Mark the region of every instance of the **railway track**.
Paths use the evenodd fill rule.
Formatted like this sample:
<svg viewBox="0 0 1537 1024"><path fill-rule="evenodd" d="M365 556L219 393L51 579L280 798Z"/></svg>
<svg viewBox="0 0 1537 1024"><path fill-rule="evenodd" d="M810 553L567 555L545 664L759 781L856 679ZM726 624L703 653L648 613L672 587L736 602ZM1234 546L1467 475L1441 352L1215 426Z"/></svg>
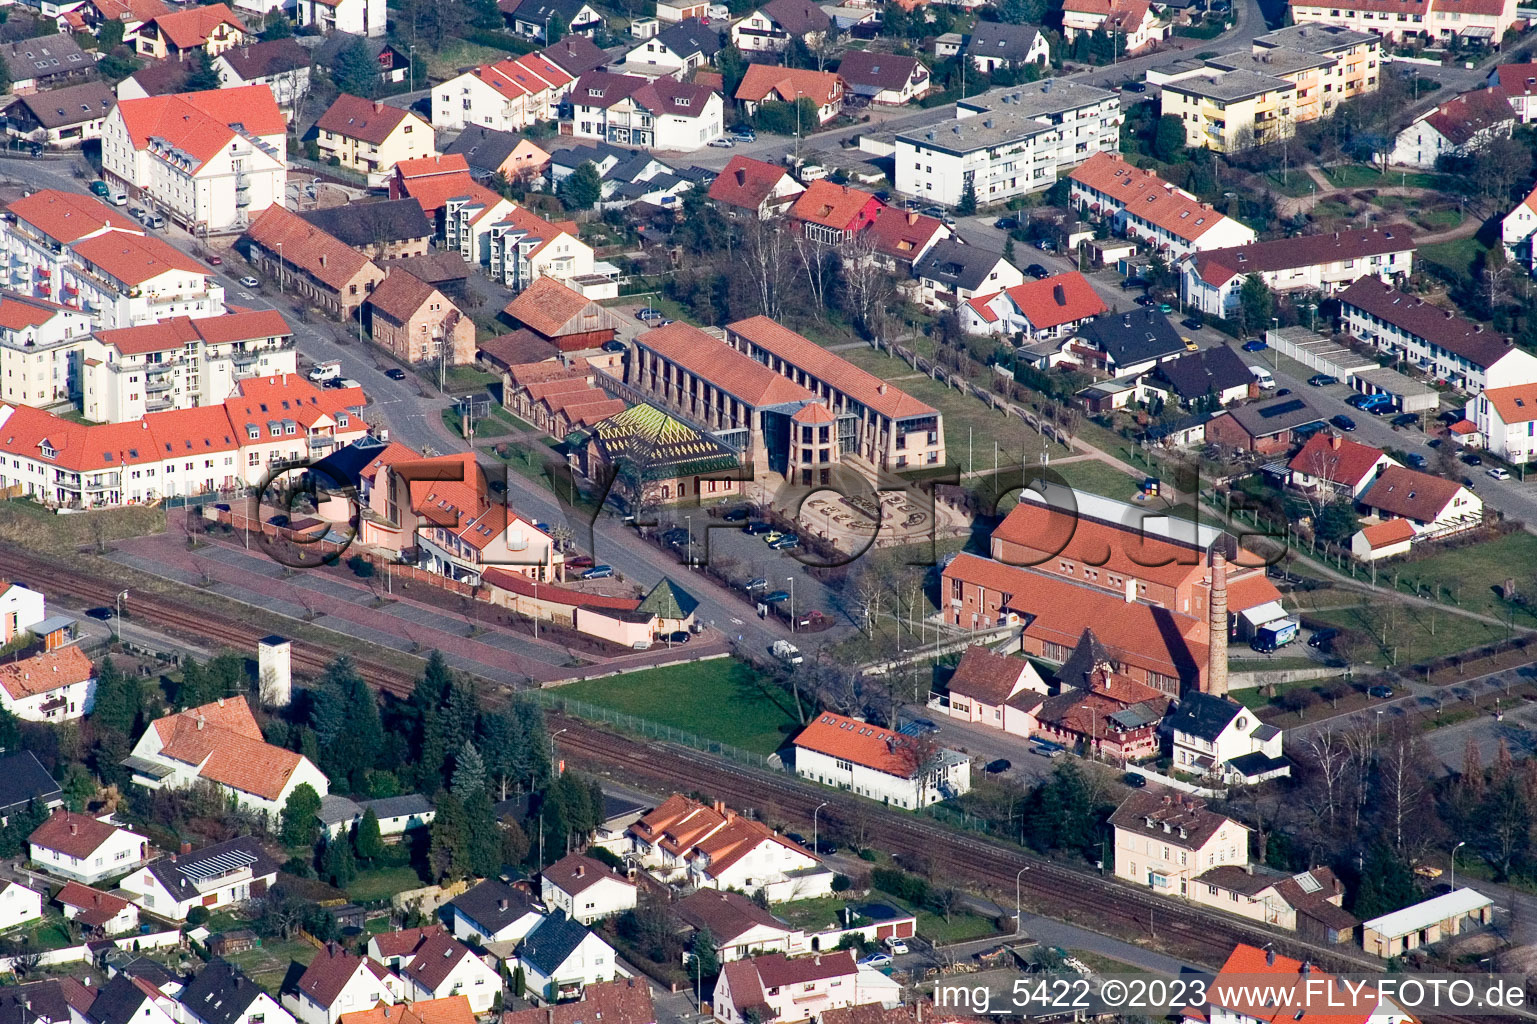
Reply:
<svg viewBox="0 0 1537 1024"><path fill-rule="evenodd" d="M585 765L686 793L706 787L715 798L758 811L761 816L809 823L819 803L862 823L868 844L907 858L932 860L941 883L991 893L1001 905L1012 887L1040 913L1126 938L1169 946L1194 963L1211 968L1219 967L1237 943L1272 944L1277 951L1336 972L1379 972L1380 962L1350 951L1315 946L1226 915L1203 912L1084 870L1073 869L988 838L958 832L905 813L884 811L857 797L782 775L733 765L692 750L604 731L556 709L547 714L561 732L560 748L567 757ZM125 598L126 612L165 631L249 651L268 631L158 595L137 591ZM115 581L63 567L10 547L2 547L5 572L51 594L71 595L91 604L113 605L121 586ZM370 685L404 699L415 685L416 675L365 657L352 658ZM319 674L338 652L306 640L294 640L291 660L300 673ZM492 706L512 700L512 689L500 684L481 695ZM1489 1018L1436 1016L1443 1024L1481 1024Z"/></svg>

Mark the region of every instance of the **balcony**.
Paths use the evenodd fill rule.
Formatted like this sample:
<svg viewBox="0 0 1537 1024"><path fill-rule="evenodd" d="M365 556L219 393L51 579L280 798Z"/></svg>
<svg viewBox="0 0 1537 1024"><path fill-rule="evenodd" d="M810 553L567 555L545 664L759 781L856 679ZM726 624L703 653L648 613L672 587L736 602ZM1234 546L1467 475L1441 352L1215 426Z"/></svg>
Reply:
<svg viewBox="0 0 1537 1024"><path fill-rule="evenodd" d="M121 474L116 472L94 474L86 479L84 486L85 491L97 491L118 488L121 482Z"/></svg>
<svg viewBox="0 0 1537 1024"><path fill-rule="evenodd" d="M170 390L174 387L174 381L169 379L146 381L146 393L153 394L163 393Z"/></svg>
<svg viewBox="0 0 1537 1024"><path fill-rule="evenodd" d="M147 400L145 407L147 412L156 412L169 410L174 407L173 401L168 396L163 396Z"/></svg>

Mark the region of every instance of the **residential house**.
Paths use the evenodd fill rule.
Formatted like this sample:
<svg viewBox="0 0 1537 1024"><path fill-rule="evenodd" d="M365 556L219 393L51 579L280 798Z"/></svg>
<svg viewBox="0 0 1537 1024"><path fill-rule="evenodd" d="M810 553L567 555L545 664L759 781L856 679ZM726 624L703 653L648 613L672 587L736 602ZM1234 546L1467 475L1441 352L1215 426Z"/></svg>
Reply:
<svg viewBox="0 0 1537 1024"><path fill-rule="evenodd" d="M18 292L0 291L0 398L7 402L47 407L72 400L79 393L82 348L91 330L90 318L84 313L40 298L28 297ZM28 276L23 266L15 266L11 273ZM39 620L43 605L39 594L37 608ZM4 634L2 642L9 642L10 636Z"/></svg>
<svg viewBox="0 0 1537 1024"><path fill-rule="evenodd" d="M472 175L488 178L500 174L510 182L522 182L527 184L541 175L549 163L551 154L530 140L508 131L500 131L480 125L467 127L444 151L444 155L463 156Z"/></svg>
<svg viewBox="0 0 1537 1024"><path fill-rule="evenodd" d="M567 73L574 80L591 71L603 69L609 59L606 53L595 45L589 37L570 33L553 44L540 51L540 55Z"/></svg>
<svg viewBox="0 0 1537 1024"><path fill-rule="evenodd" d="M7 132L14 137L55 148L75 148L83 142L102 139L104 125L116 101L112 89L101 82L85 82L37 93L21 94L7 109Z"/></svg>
<svg viewBox="0 0 1537 1024"><path fill-rule="evenodd" d="M1183 258L1192 252L1247 245L1257 240L1254 230L1220 213L1157 176L1153 171L1137 169L1117 154L1101 153L1091 157L1071 173L1071 201L1079 211L1107 219L1118 233L1143 242L1173 261Z"/></svg>
<svg viewBox="0 0 1537 1024"><path fill-rule="evenodd" d="M930 753L911 737L826 711L805 727L793 740L795 772L799 776L903 808L918 809L970 791L970 758L950 749Z"/></svg>
<svg viewBox="0 0 1537 1024"><path fill-rule="evenodd" d="M896 207L881 205L876 209L874 218L855 240L858 246L869 251L867 257L894 272L900 271L903 277L909 277L915 265L937 244L951 237L951 229L939 219Z"/></svg>
<svg viewBox="0 0 1537 1024"><path fill-rule="evenodd" d="M1373 0L1289 0L1292 22L1299 26L1324 25L1376 33L1392 44L1412 36L1443 43L1454 37L1469 45L1497 46L1518 20L1515 0L1405 0L1388 8Z"/></svg>
<svg viewBox="0 0 1537 1024"><path fill-rule="evenodd" d="M74 9L74 13L78 15L85 30L96 35L107 21L117 21L123 25L125 35L139 27L143 22L168 13L170 9L160 0L88 0Z"/></svg>
<svg viewBox="0 0 1537 1024"><path fill-rule="evenodd" d="M1340 436L1331 432L1320 432L1310 437L1288 464L1291 486L1306 490L1324 490L1350 501L1358 500L1363 492L1372 485L1384 469L1402 465L1379 449Z"/></svg>
<svg viewBox="0 0 1537 1024"><path fill-rule="evenodd" d="M1533 237L1537 230L1537 188L1502 219L1502 242L1507 259L1520 263L1530 273L1537 273L1537 248L1534 248Z"/></svg>
<svg viewBox="0 0 1537 1024"><path fill-rule="evenodd" d="M1455 481L1399 466L1384 468L1373 485L1359 498L1359 504L1372 514L1383 520L1398 518L1406 519L1413 525L1418 539L1434 539L1478 527L1483 524L1483 502L1471 489Z"/></svg>
<svg viewBox="0 0 1537 1024"><path fill-rule="evenodd" d="M136 904L160 917L183 922L193 906L204 906L215 912L263 895L276 881L278 866L268 858L257 841L249 836L221 842L173 857L161 857L123 879L120 886Z"/></svg>
<svg viewBox="0 0 1537 1024"><path fill-rule="evenodd" d="M544 916L516 947L516 962L526 978L526 996L537 1005L557 1003L581 997L588 986L629 977L618 962L618 955L602 938L557 909Z"/></svg>
<svg viewBox="0 0 1537 1024"><path fill-rule="evenodd" d="M793 39L800 39L806 46L815 48L830 28L831 20L821 7L807 0L770 0L731 25L731 44L744 54L755 52L781 52L787 49Z"/></svg>
<svg viewBox="0 0 1537 1024"><path fill-rule="evenodd" d="M1023 282L997 293L973 298L960 307L962 328L970 333L1015 336L1025 343L1060 337L1073 333L1086 322L1109 311L1084 276L1075 270L1041 279Z"/></svg>
<svg viewBox="0 0 1537 1024"><path fill-rule="evenodd" d="M1197 251L1185 257L1180 266L1183 301L1209 315L1230 319L1239 313L1242 286L1254 274L1273 292L1315 291L1327 294L1337 293L1362 277L1373 276L1387 283L1412 274L1415 242L1408 225L1394 224L1363 230L1349 229L1324 235L1305 235L1253 243L1233 248Z"/></svg>
<svg viewBox="0 0 1537 1024"><path fill-rule="evenodd" d="M842 950L792 959L776 952L726 963L717 981L713 1001L714 1019L722 1024L741 1024L757 1014L787 1024L808 1020L827 1011L872 1002L891 1007L902 1002L900 986L876 970L856 965L852 951Z"/></svg>
<svg viewBox="0 0 1537 1024"><path fill-rule="evenodd" d="M486 128L504 132L518 132L539 123L557 120L560 104L576 79L536 52L471 68L433 88L431 102L433 127L440 129Z"/></svg>
<svg viewBox="0 0 1537 1024"><path fill-rule="evenodd" d="M1114 873L1118 878L1174 896L1189 897L1194 879L1206 870L1219 865L1245 866L1249 857L1249 828L1208 808L1204 799L1151 787L1131 794L1108 819L1114 833Z"/></svg>
<svg viewBox="0 0 1537 1024"><path fill-rule="evenodd" d="M1192 691L1181 697L1176 708L1170 712L1166 722L1172 733L1173 763L1177 771L1217 780L1224 784L1250 784L1290 774L1290 765L1282 753L1282 734L1279 728L1261 721L1247 708L1228 697Z"/></svg>
<svg viewBox="0 0 1537 1024"><path fill-rule="evenodd" d="M897 191L931 202L957 206L969 185L977 202L984 205L1004 202L1050 188L1062 173L1098 154L1118 151L1122 113L1117 93L1060 78L994 90L958 103L955 119L897 133L893 152Z"/></svg>
<svg viewBox="0 0 1537 1024"><path fill-rule="evenodd" d="M710 185L708 195L712 201L729 212L751 214L761 220L769 220L786 212L805 189L783 166L739 155L733 157Z"/></svg>
<svg viewBox="0 0 1537 1024"><path fill-rule="evenodd" d="M789 215L808 239L830 245L838 245L851 242L864 230L874 222L876 214L883 204L871 193L823 179L812 182L791 207Z"/></svg>
<svg viewBox="0 0 1537 1024"><path fill-rule="evenodd" d="M147 859L149 843L146 837L91 816L58 809L28 837L30 860L51 874L88 884L132 870Z"/></svg>
<svg viewBox="0 0 1537 1024"><path fill-rule="evenodd" d="M405 82L411 84L415 82L414 63L408 50L398 48L382 37L368 38L359 33L331 31L314 51L315 63L321 66L331 66L342 51L359 44L378 68L376 80L381 88ZM306 2L323 2L323 0L302 0Z"/></svg>
<svg viewBox="0 0 1537 1024"><path fill-rule="evenodd" d="M0 61L4 62L13 94L18 96L58 88L95 77L95 63L92 57L84 53L72 35L61 33L0 44Z"/></svg>
<svg viewBox="0 0 1537 1024"><path fill-rule="evenodd" d="M557 349L561 353L571 353L597 349L614 340L619 326L618 321L610 310L551 277L542 277L533 282L508 303L503 311L505 315Z"/></svg>
<svg viewBox="0 0 1537 1024"><path fill-rule="evenodd" d="M475 323L437 289L403 270L394 270L378 283L365 303L364 313L373 341L402 361L418 364L435 361L457 366L472 363L475 358Z"/></svg>
<svg viewBox="0 0 1537 1024"><path fill-rule="evenodd" d="M285 290L289 287L334 317L349 319L359 310L386 273L373 261L299 216L279 206L267 208L241 236L250 260L267 279L276 279Z"/></svg>
<svg viewBox="0 0 1537 1024"><path fill-rule="evenodd" d="M253 35L226 2L187 8L151 18L124 35L124 42L132 48L137 56L156 60L181 59L197 49L204 49L210 57L216 57L228 50L254 41Z"/></svg>
<svg viewBox="0 0 1537 1024"><path fill-rule="evenodd" d="M1158 363L1183 355L1187 350L1184 341L1167 318L1150 307L1118 314L1105 314L1080 324L1074 332L1074 342L1068 354L1072 360L1117 377L1133 376L1152 370Z"/></svg>
<svg viewBox="0 0 1537 1024"><path fill-rule="evenodd" d="M270 207L283 205L286 185L286 122L267 84L120 101L102 128L103 179L151 199L170 219L197 233L238 229Z"/></svg>
<svg viewBox="0 0 1537 1024"><path fill-rule="evenodd" d="M385 37L387 29L387 8L384 0L295 0L294 17L300 27L313 27L323 34L343 33L375 39Z"/></svg>
<svg viewBox="0 0 1537 1024"><path fill-rule="evenodd" d="M91 710L95 693L95 670L90 660L78 646L71 645L41 652L0 664L0 706L18 719L37 722L61 722L81 718Z"/></svg>
<svg viewBox="0 0 1537 1024"><path fill-rule="evenodd" d="M1374 989L1353 983L1346 987L1314 964L1278 954L1273 948L1241 944L1235 947L1212 984L1222 991L1208 997L1206 1005L1197 1010L1200 1020L1244 1021L1254 1024L1281 1024L1299 1019L1317 1018L1322 1014L1338 1024L1390 1024L1415 1019L1394 1001ZM1271 997L1262 1001L1249 996L1258 989L1245 986L1258 986ZM1348 0L1350 11L1359 0ZM1327 1012L1319 1009L1324 1005L1331 1007ZM1188 1013L1183 1020L1192 1021Z"/></svg>
<svg viewBox="0 0 1537 1024"><path fill-rule="evenodd" d="M178 998L183 1014L184 1024L294 1024L294 1018L269 994L233 965L221 959L214 959L189 981Z"/></svg>
<svg viewBox="0 0 1537 1024"><path fill-rule="evenodd" d="M548 43L556 33L551 31L552 26L560 26L559 36L564 37L573 35L592 38L605 23L603 14L583 0L499 0L498 5L508 29L514 33L539 43Z"/></svg>
<svg viewBox="0 0 1537 1024"><path fill-rule="evenodd" d="M1523 465L1537 457L1537 381L1533 383L1486 389L1477 396L1468 400L1465 407L1465 417L1474 424L1484 440L1484 447L1499 457L1515 465Z"/></svg>
<svg viewBox="0 0 1537 1024"><path fill-rule="evenodd" d="M830 893L831 874L811 852L760 822L743 817L720 803L708 806L676 793L628 828L631 844L627 857L665 882L686 881L695 888L749 891L764 890L770 902L782 902Z"/></svg>
<svg viewBox="0 0 1537 1024"><path fill-rule="evenodd" d="M97 990L88 1010L82 1014L83 1019L99 1024L174 1024L180 1017L180 1007L174 998L150 983L123 970L114 975Z"/></svg>
<svg viewBox="0 0 1537 1024"><path fill-rule="evenodd" d="M913 274L917 278L921 303L929 309L960 308L979 296L993 295L1023 283L1024 275L997 251L963 243L956 239L945 239L933 245L928 252L915 263Z"/></svg>
<svg viewBox="0 0 1537 1024"><path fill-rule="evenodd" d="M1068 658L1056 674L1056 693L1046 699L1031 713L1036 723L1034 736L1093 758L1123 765L1155 756L1160 748L1159 724L1169 708L1170 696L1152 686L1140 682L1116 668L1116 661L1092 630L1086 626Z"/></svg>
<svg viewBox="0 0 1537 1024"><path fill-rule="evenodd" d="M755 904L745 895L727 890L710 890L700 889L673 904L673 913L684 925L696 934L707 931L715 943L717 955L721 963L730 963L758 953L787 953L790 949L796 930Z"/></svg>
<svg viewBox="0 0 1537 1024"><path fill-rule="evenodd" d="M644 979L625 978L585 986L581 1000L505 1012L502 1017L502 1024L583 1024L588 1021L601 1020L610 1024L657 1024L649 986Z"/></svg>
<svg viewBox="0 0 1537 1024"><path fill-rule="evenodd" d="M429 799L421 794L403 794L398 796L363 801L358 805L362 815L372 810L379 823L381 837L402 836L407 832L429 826L435 818L436 811Z"/></svg>
<svg viewBox="0 0 1537 1024"><path fill-rule="evenodd" d="M903 105L927 95L933 89L929 70L918 58L851 49L845 52L837 73L848 91L874 104L887 105Z"/></svg>
<svg viewBox="0 0 1537 1024"><path fill-rule="evenodd" d="M1300 397L1292 395L1279 397L1227 410L1208 422L1206 432L1208 440L1233 447L1269 455L1288 451L1295 442L1295 428L1321 421L1321 414Z"/></svg>
<svg viewBox="0 0 1537 1024"><path fill-rule="evenodd" d="M274 815L279 813L296 786L308 785L323 797L328 791L328 780L305 756L266 743L244 696L223 699L152 721L136 744L129 762L136 783L152 789L183 788L203 780L211 782L242 806Z"/></svg>
<svg viewBox="0 0 1537 1024"><path fill-rule="evenodd" d="M1487 80L1487 85L1500 91L1515 110L1518 122L1525 124L1537 119L1537 63L1510 63L1499 65L1492 69Z"/></svg>
<svg viewBox="0 0 1537 1024"><path fill-rule="evenodd" d="M723 119L723 104L719 94L704 86L679 82L667 77L652 79L594 71L581 76L570 91L570 115L562 115L562 134L649 149L693 151L720 136Z"/></svg>
<svg viewBox="0 0 1537 1024"><path fill-rule="evenodd" d="M1123 37L1126 55L1135 54L1167 37L1172 30L1172 25L1161 20L1154 11L1149 0L1066 0L1063 9L1063 35L1066 42L1071 43L1079 33L1107 32Z"/></svg>
<svg viewBox="0 0 1537 1024"><path fill-rule="evenodd" d="M399 970L403 984L402 999L410 1003L460 996L466 997L473 1012L480 1015L488 1012L501 995L502 984L500 975L462 944L446 933L440 932L427 936L416 949L413 955Z"/></svg>
<svg viewBox="0 0 1537 1024"><path fill-rule="evenodd" d="M429 254L435 230L416 199L404 198L347 203L343 205L296 212L298 217L375 261L386 261Z"/></svg>
<svg viewBox="0 0 1537 1024"><path fill-rule="evenodd" d="M214 60L214 69L219 75L221 85L226 88L261 85L267 86L280 110L291 120L299 103L309 92L312 56L310 51L291 38L266 41L227 50Z"/></svg>
<svg viewBox="0 0 1537 1024"><path fill-rule="evenodd" d="M163 62L151 62L117 84L115 90L118 100L134 99L185 92L187 80L190 76L190 68L185 61L167 61Z"/></svg>
<svg viewBox="0 0 1537 1024"><path fill-rule="evenodd" d="M716 54L724 47L719 32L698 18L688 18L664 28L654 36L639 42L623 56L621 71L632 67L657 69L682 79L700 67L713 64Z"/></svg>
<svg viewBox="0 0 1537 1024"><path fill-rule="evenodd" d="M494 943L516 942L525 937L542 918L543 908L531 895L526 887L514 886L496 879L486 879L450 900L447 906L447 921L455 937L478 946Z"/></svg>
<svg viewBox="0 0 1537 1024"><path fill-rule="evenodd" d="M1049 689L1032 662L995 653L980 645L973 645L967 648L949 681L944 694L931 693L928 706L960 720L987 725L1027 739L1035 730L1036 722L1033 714L1048 694Z"/></svg>
<svg viewBox="0 0 1537 1024"><path fill-rule="evenodd" d="M1340 320L1346 333L1412 365L1420 371L1474 395L1487 388L1505 387L1537 381L1537 357L1514 346L1511 340L1420 297L1407 295L1380 281L1366 277L1340 294Z"/></svg>
<svg viewBox="0 0 1537 1024"><path fill-rule="evenodd" d="M821 468L848 455L856 456L881 469L899 471L911 466L938 466L946 462L943 420L939 411L763 315L725 325L727 344L814 394L825 404L799 410L792 425L787 470L802 469L800 476L809 486L813 463ZM833 437L830 424L837 420L837 436Z"/></svg>
<svg viewBox="0 0 1537 1024"><path fill-rule="evenodd" d="M580 853L571 853L541 871L541 898L546 907L562 910L577 923L586 925L636 906L637 888L635 884L603 863Z"/></svg>
<svg viewBox="0 0 1537 1024"><path fill-rule="evenodd" d="M403 985L399 978L374 961L349 953L333 942L323 946L293 988L282 992L282 1006L302 1024L337 1024L343 1014L372 1008L380 1004L393 1005L402 1000Z"/></svg>
<svg viewBox="0 0 1537 1024"><path fill-rule="evenodd" d="M1221 407L1250 397L1258 390L1253 374L1237 351L1230 344L1221 344L1161 362L1141 381L1142 389L1154 391L1184 406L1195 406L1205 401Z"/></svg>
<svg viewBox="0 0 1537 1024"><path fill-rule="evenodd" d="M432 937L446 934L443 924L432 924L424 926L374 934L366 945L365 952L369 959L393 971L397 971L412 959L420 948Z"/></svg>
<svg viewBox="0 0 1537 1024"><path fill-rule="evenodd" d="M1510 137L1517 119L1514 110L1499 89L1485 88L1454 97L1418 118L1396 136L1387 161L1392 164L1420 168L1433 168L1441 156L1465 156L1474 152L1491 139Z"/></svg>
<svg viewBox="0 0 1537 1024"><path fill-rule="evenodd" d="M432 124L406 108L392 106L343 93L332 104L315 124L316 140L323 160L335 159L341 167L366 176L371 187L385 185L397 163L406 160L437 155Z"/></svg>
<svg viewBox="0 0 1537 1024"><path fill-rule="evenodd" d="M69 881L54 898L60 905L67 920L77 921L92 933L109 937L137 930L139 925L139 908L131 902L76 881ZM5 893L0 891L0 907L4 906ZM39 897L36 916L41 916L41 901ZM5 915L0 909L0 917Z"/></svg>
<svg viewBox="0 0 1537 1024"><path fill-rule="evenodd" d="M977 70L989 74L1001 67L1015 69L1031 63L1045 68L1050 62L1049 41L1037 26L988 21L977 21L966 40L964 48L966 57Z"/></svg>
<svg viewBox="0 0 1537 1024"><path fill-rule="evenodd" d="M239 382L253 378L295 373L297 368L292 329L277 310L259 310L196 318L176 317L141 326L99 331L85 340L81 348L82 369L78 379L79 404L88 419L102 424L136 421L147 413L218 405L235 391Z"/></svg>
<svg viewBox="0 0 1537 1024"><path fill-rule="evenodd" d="M0 586L0 644L9 644L19 636L41 628L46 618L46 602L43 594L19 584L7 582ZM1 759L0 767L19 767ZM0 805L0 814L8 813L8 805ZM20 755L10 755L14 758Z"/></svg>
<svg viewBox="0 0 1537 1024"><path fill-rule="evenodd" d="M782 67L768 64L749 64L734 97L742 106L743 111L751 117L764 102L795 103L802 99L809 99L816 109L819 124L825 124L838 115L842 108L845 84L840 75L832 72Z"/></svg>

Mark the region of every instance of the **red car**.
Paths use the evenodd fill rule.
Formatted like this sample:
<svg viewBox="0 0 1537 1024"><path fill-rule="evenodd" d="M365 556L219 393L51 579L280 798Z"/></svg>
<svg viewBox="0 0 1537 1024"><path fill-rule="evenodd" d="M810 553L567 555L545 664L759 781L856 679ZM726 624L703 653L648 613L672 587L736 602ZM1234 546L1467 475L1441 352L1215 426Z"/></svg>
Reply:
<svg viewBox="0 0 1537 1024"><path fill-rule="evenodd" d="M594 560L588 556L578 556L566 559L565 563L568 568L574 569L590 567L594 565Z"/></svg>
<svg viewBox="0 0 1537 1024"><path fill-rule="evenodd" d="M222 258L218 255L214 254L210 254L205 257L205 261L209 264L215 266L222 265Z"/></svg>

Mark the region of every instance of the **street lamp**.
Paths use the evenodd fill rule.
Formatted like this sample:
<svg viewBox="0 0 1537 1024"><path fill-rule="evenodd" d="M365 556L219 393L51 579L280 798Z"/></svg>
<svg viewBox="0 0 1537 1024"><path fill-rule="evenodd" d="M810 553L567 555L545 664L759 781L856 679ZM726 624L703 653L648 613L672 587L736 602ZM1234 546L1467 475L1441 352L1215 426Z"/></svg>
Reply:
<svg viewBox="0 0 1537 1024"><path fill-rule="evenodd" d="M694 563L692 552L692 538L691 515L685 515L686 526L688 533L688 565L691 571L693 571Z"/></svg>
<svg viewBox="0 0 1537 1024"><path fill-rule="evenodd" d="M1273 346L1271 346L1272 354L1273 368L1277 373L1279 370L1279 362L1278 364L1279 355L1278 350ZM1279 329L1279 317L1272 317L1271 321L1274 326L1274 330L1278 333Z"/></svg>
<svg viewBox="0 0 1537 1024"><path fill-rule="evenodd" d="M795 631L795 621L794 588L795 578L792 576L786 578L790 585L790 626L792 633Z"/></svg>
<svg viewBox="0 0 1537 1024"><path fill-rule="evenodd" d="M283 242L279 241L276 244L279 260L279 273L280 295L284 295L284 275Z"/></svg>
<svg viewBox="0 0 1537 1024"><path fill-rule="evenodd" d="M818 815L821 809L828 806L828 801L823 801L814 809L813 816L813 839L812 852L816 854L819 850L818 825Z"/></svg>
<svg viewBox="0 0 1537 1024"><path fill-rule="evenodd" d="M1319 306L1315 303L1310 303L1303 307L1308 310L1310 317L1310 330L1316 331L1316 312Z"/></svg>
<svg viewBox="0 0 1537 1024"><path fill-rule="evenodd" d="M1450 859L1449 891L1455 891L1455 858L1457 850L1466 845L1466 841L1460 841L1452 848Z"/></svg>
<svg viewBox="0 0 1537 1024"><path fill-rule="evenodd" d="M1021 892L1020 887L1023 873L1029 871L1031 866L1027 865L1019 870L1016 875L1016 918L1015 916L1016 930L1014 934L1017 936L1022 933L1022 913Z"/></svg>
<svg viewBox="0 0 1537 1024"><path fill-rule="evenodd" d="M555 741L557 737L567 731L567 728L563 728L551 734L549 738L549 750L552 769L556 763L556 748Z"/></svg>
<svg viewBox="0 0 1537 1024"><path fill-rule="evenodd" d="M114 625L115 639L120 643L122 638L121 628L122 602L129 592L127 588L116 594L116 614Z"/></svg>

